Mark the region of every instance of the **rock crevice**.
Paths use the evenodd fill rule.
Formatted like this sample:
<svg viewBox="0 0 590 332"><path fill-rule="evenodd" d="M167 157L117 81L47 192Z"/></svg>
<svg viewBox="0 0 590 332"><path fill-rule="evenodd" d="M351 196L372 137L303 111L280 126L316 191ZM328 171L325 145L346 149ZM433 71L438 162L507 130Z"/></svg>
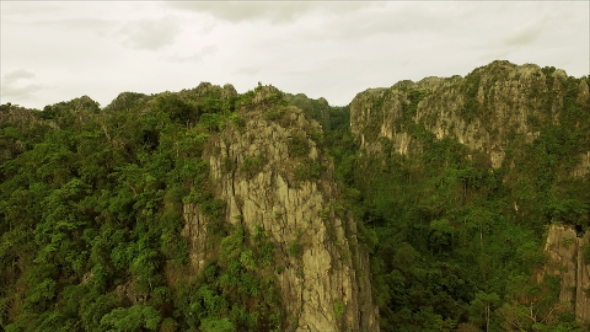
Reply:
<svg viewBox="0 0 590 332"><path fill-rule="evenodd" d="M426 78L420 82L402 81L389 88L370 89L358 94L351 103L351 131L360 138L363 149L369 153L382 151L384 147L377 138L383 137L391 140L391 150L403 155L421 151L421 147L407 130L407 120L423 126L439 140L450 137L474 151L482 151L490 157L491 166L496 169L501 167L506 156L507 145L516 139L523 144L529 144L539 137L543 124L559 124L567 112L563 112L567 93L566 84L570 79L563 70L556 70L550 73L533 64L518 66L505 61L495 61L488 65L477 69L465 77L439 78ZM581 177L590 172L590 164L586 151L580 155L581 160L572 172L572 176ZM590 92L585 80L581 79L577 90L577 104L588 106ZM416 98L420 99L417 104L411 105ZM421 99L417 97L422 92L426 93Z"/></svg>
<svg viewBox="0 0 590 332"><path fill-rule="evenodd" d="M328 163L315 143L307 134L308 156L290 156L289 143L291 138L306 131L321 132L321 127L317 122L306 119L302 111L293 107L286 108L278 121L268 120L264 115L268 87L264 87L253 99L253 105L249 108L244 107L239 113L245 124L242 128L229 125L216 137L212 137L204 157L209 161L212 187L216 198L224 200L227 204L225 221L234 224L240 223L253 234L258 226L266 232L276 248L274 264L282 267L281 272L275 272L275 277L280 289L286 313L286 330L305 331L378 331L377 307L373 305L369 275L358 276L357 270L367 273L369 266L368 256L357 242L355 221L348 213L335 213L334 208L337 197L336 184L331 180L330 165L319 179L302 181L294 176L293 170L304 158ZM206 258L214 253L203 244L207 242L206 220L195 205L185 205L185 235L189 239L191 263L196 273L202 269ZM227 172L226 160L233 161L231 172Z"/></svg>
<svg viewBox="0 0 590 332"><path fill-rule="evenodd" d="M559 302L572 304L573 310L576 316L576 320L587 323L590 322L590 264L587 264L584 255L584 250L590 243L590 231L578 237L576 231L571 227L560 225L550 225L544 250L548 258L547 262L536 276L538 284L542 282L545 275L554 276L560 276L561 282L559 297Z"/></svg>

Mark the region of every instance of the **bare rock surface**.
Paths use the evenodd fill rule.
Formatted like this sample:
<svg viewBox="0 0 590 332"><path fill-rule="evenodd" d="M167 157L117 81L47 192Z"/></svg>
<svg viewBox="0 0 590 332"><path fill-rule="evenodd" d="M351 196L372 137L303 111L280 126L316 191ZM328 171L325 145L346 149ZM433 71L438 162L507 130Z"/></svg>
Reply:
<svg viewBox="0 0 590 332"><path fill-rule="evenodd" d="M244 128L229 125L216 137L211 138L205 156L209 161L215 197L224 200L227 204L225 219L228 223L241 224L253 234L257 226L266 231L275 246L275 266L282 266L281 272L275 272L275 277L280 289L287 315L288 331L378 331L377 308L373 303L370 284L368 255L359 247L355 221L348 213L335 211L337 195L337 188L330 175L333 167L327 160L311 138L310 132L321 132L321 127L317 122L306 119L302 111L295 107L285 107L281 119L269 120L264 116L270 107L267 98L278 91L272 87L262 87L253 98L251 106L242 108L239 113L244 121ZM207 248L207 219L199 211L198 207L188 204L183 208L186 224L183 234L189 238L191 263L195 271L200 271L208 255L215 255L215 248ZM323 176L319 180L303 181L295 179L293 170L303 158L319 161L328 166ZM289 140L297 134L306 138L309 151L307 156L293 156L289 149ZM300 246L295 254L292 246Z"/></svg>
<svg viewBox="0 0 590 332"><path fill-rule="evenodd" d="M539 283L543 280L545 274L552 276L560 275L561 281L561 285L559 297L559 301L572 304L572 309L575 311L576 319L581 322L590 322L590 264L587 264L584 258L584 247L590 244L590 232L585 233L582 237L578 237L576 231L569 226L557 225L551 225L548 234L544 250L548 258L547 262L543 268L536 276Z"/></svg>
<svg viewBox="0 0 590 332"><path fill-rule="evenodd" d="M566 96L564 85L569 76L562 70L556 70L547 76L538 65L530 64L518 66L507 61L495 61L488 65L477 69L464 78L457 76L449 78L428 77L416 83L409 81L402 81L389 88L370 89L358 94L351 103L351 131L360 138L362 146L366 152L382 151L382 145L377 138L383 137L391 140L392 150L403 155L422 151L419 144L413 145L413 139L400 123L411 102L410 90L415 91L426 90L430 93L420 101L411 116L413 123L421 123L440 140L446 137L452 138L474 151L482 151L489 156L492 167L496 169L501 167L506 155L507 144L515 139L515 134L522 143L532 143L540 134L538 123L550 122L558 125ZM590 172L590 160L587 154L582 154L580 163L572 172L572 176L583 176ZM588 85L585 80L581 80L577 99L579 103L587 103L590 96ZM551 104L547 104L541 96L549 93L553 95Z"/></svg>

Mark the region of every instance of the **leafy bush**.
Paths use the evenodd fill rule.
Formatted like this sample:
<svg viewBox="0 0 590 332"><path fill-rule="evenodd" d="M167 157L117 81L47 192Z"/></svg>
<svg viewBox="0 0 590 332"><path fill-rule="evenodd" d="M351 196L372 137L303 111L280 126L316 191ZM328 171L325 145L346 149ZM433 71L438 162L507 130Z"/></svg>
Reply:
<svg viewBox="0 0 590 332"><path fill-rule="evenodd" d="M258 156L253 158L247 157L245 158L240 166L240 171L244 173L245 173L248 178L251 178L261 172L263 167L265 163L266 158L262 155L258 155Z"/></svg>
<svg viewBox="0 0 590 332"><path fill-rule="evenodd" d="M206 113L201 116L199 123L206 129L212 132L219 132L223 130L224 124L223 118L222 115L214 113Z"/></svg>
<svg viewBox="0 0 590 332"><path fill-rule="evenodd" d="M139 331L144 329L144 328L150 331L156 331L162 318L159 312L154 308L150 306L140 305L135 305L127 309L125 308L119 308L115 309L110 313L106 315L102 318L101 323L103 325L112 327L116 331L124 332L129 331Z"/></svg>
<svg viewBox="0 0 590 332"><path fill-rule="evenodd" d="M282 119L284 115L285 111L285 108L277 106L275 106L266 112L264 116L266 120L273 121L278 121Z"/></svg>
<svg viewBox="0 0 590 332"><path fill-rule="evenodd" d="M236 332L237 330L235 326L228 318L218 319L211 319L209 318L202 321L201 330L204 332Z"/></svg>
<svg viewBox="0 0 590 332"><path fill-rule="evenodd" d="M162 322L160 327L159 332L176 332L178 328L179 324L172 318L170 317L166 317Z"/></svg>
<svg viewBox="0 0 590 332"><path fill-rule="evenodd" d="M198 120L199 114L196 108L192 105L182 100L178 95L174 94L164 94L155 98L154 103L152 107L156 109L169 115L171 120L176 121L184 125L185 125L189 122L195 123Z"/></svg>
<svg viewBox="0 0 590 332"><path fill-rule="evenodd" d="M222 170L222 174L226 174L231 173L234 169L234 163L232 159L228 156L227 156L223 158L221 172Z"/></svg>
<svg viewBox="0 0 590 332"><path fill-rule="evenodd" d="M562 244L565 248L569 248L570 245L574 243L574 238L569 238L570 237L566 238L563 238L562 243Z"/></svg>
<svg viewBox="0 0 590 332"><path fill-rule="evenodd" d="M236 113L232 113L229 118L230 120L233 124L235 126L238 128L243 128L245 127L245 123L243 119L237 114Z"/></svg>
<svg viewBox="0 0 590 332"><path fill-rule="evenodd" d="M296 179L300 181L312 181L320 179L322 175L325 171L325 166L313 159L309 158L306 158L301 161L298 164L294 169L294 174Z"/></svg>
<svg viewBox="0 0 590 332"><path fill-rule="evenodd" d="M583 251L583 255L585 264L590 264L590 243L584 245L582 249Z"/></svg>
<svg viewBox="0 0 590 332"><path fill-rule="evenodd" d="M225 201L217 199L211 199L203 202L200 205L201 212L206 216L216 219L218 219L224 216L225 209L226 205Z"/></svg>
<svg viewBox="0 0 590 332"><path fill-rule="evenodd" d="M341 300L336 300L334 304L334 309L335 315L337 319L341 318L345 310L345 306L343 301Z"/></svg>
<svg viewBox="0 0 590 332"><path fill-rule="evenodd" d="M0 325L11 331L130 331L267 330L281 325L280 295L272 281L258 274L273 264L274 248L265 234L258 237L256 246L246 245L239 231L233 233L224 222L226 202L214 198L210 189L209 165L201 158L211 133L221 131L226 120L239 127L244 123L233 111L236 100L222 100L213 88L204 95L187 92L149 96L128 93L120 95L105 111L97 113L98 105L86 98L49 107L43 116L33 116L36 122L29 129L0 121L0 131L9 141L0 140L0 163L0 287ZM207 218L212 244L222 242L225 260L208 262L203 273L194 282L184 278L189 259L188 240L182 236L184 204L195 204ZM250 172L264 164L261 156L247 162L244 171ZM9 145L22 140L22 149L14 149ZM227 161L225 171L235 171L235 165ZM3 121L7 106L1 105Z"/></svg>
<svg viewBox="0 0 590 332"><path fill-rule="evenodd" d="M296 240L292 241L291 241L287 250L289 254L293 256L298 257L302 254L302 244L300 241Z"/></svg>
<svg viewBox="0 0 590 332"><path fill-rule="evenodd" d="M306 157L309 152L310 148L307 139L304 134L299 133L295 133L289 140L288 144L289 152L291 156L300 157Z"/></svg>

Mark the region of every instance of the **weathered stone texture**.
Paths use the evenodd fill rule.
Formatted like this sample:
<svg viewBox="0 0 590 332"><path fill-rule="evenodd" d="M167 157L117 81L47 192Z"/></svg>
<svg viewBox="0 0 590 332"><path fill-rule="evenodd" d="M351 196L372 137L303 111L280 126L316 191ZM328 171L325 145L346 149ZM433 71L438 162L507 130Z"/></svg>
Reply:
<svg viewBox="0 0 590 332"><path fill-rule="evenodd" d="M541 271L536 274L537 282L542 283L545 274L552 276L560 275L561 281L561 287L559 297L560 302L571 303L577 320L581 322L590 322L590 265L585 263L583 250L584 246L590 243L590 232L585 233L582 237L578 237L575 230L568 226L556 225L552 225L549 230L544 250L548 258L548 260Z"/></svg>
<svg viewBox="0 0 590 332"><path fill-rule="evenodd" d="M590 322L590 264L586 264L582 248L590 244L590 232L587 232L583 237L577 239L578 252L577 257L577 269L576 292L575 312L577 320L588 323Z"/></svg>
<svg viewBox="0 0 590 332"><path fill-rule="evenodd" d="M350 216L339 217L332 208L337 196L337 188L328 175L317 181L297 181L292 173L299 159L289 155L288 141L295 134L306 134L306 130L322 131L318 122L308 120L298 108L288 107L281 121L271 121L264 119L266 96L275 91L272 87L264 87L253 98L253 109L239 111L245 122L245 128L236 128L230 125L217 137L212 138L205 156L209 161L215 196L227 202L226 221L233 224L241 224L253 233L257 225L265 230L275 245L275 264L286 267L282 273L275 273L287 314L287 322L298 321L297 331L378 331L377 308L373 304L369 279L369 263L367 254L358 248L356 224ZM196 272L202 268L207 255L213 255L214 248L206 248L206 221L195 206L187 205L185 209L186 226L183 234L190 239L191 262ZM322 155L315 143L308 135L309 153L307 157L328 165L328 174L333 167ZM246 172L241 168L246 158L254 159L261 156L266 162L254 172ZM289 245L297 240L302 244L301 257L288 254ZM337 315L335 307L338 302L344 304L344 313ZM228 161L234 164L230 172L225 165ZM293 326L287 326L286 330L293 330Z"/></svg>
<svg viewBox="0 0 590 332"><path fill-rule="evenodd" d="M477 69L472 73L479 77L475 99L477 106L480 110L478 115L468 121L462 114L466 107L468 99L465 89L469 83L467 78L454 77L446 79L429 77L419 82L403 81L388 89L382 88L370 89L358 94L351 103L351 131L361 139L362 146L366 152L381 151L381 143L377 140L368 138L369 134L390 139L392 150L404 155L422 150L418 144L412 152L412 137L407 134L407 129L396 125L403 115L403 105L410 105L409 95L402 88L407 86L411 90L429 90L431 93L418 103L416 112L412 118L415 123L421 123L440 140L446 137L450 137L474 150L482 151L488 154L493 168L500 168L505 158L505 149L511 134L520 135L524 143L531 143L540 135L539 128L535 126L534 121L549 121L557 125L564 98L563 83L568 78L564 70L557 70L551 74L552 84L548 85L549 79L538 66L531 64L518 66L505 61L494 61L489 65ZM590 95L587 83L582 79L579 88L578 99L580 103L585 102ZM582 164L572 173L576 176L583 176L590 171L590 165ZM554 96L552 105L544 105L541 96L550 91Z"/></svg>

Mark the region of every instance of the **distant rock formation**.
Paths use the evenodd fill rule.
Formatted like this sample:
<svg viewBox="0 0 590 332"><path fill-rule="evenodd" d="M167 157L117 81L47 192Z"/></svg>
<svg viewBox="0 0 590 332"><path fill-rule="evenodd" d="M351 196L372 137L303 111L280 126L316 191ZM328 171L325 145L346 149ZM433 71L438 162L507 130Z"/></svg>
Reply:
<svg viewBox="0 0 590 332"><path fill-rule="evenodd" d="M359 136L365 151L380 151L383 147L377 138L382 137L389 139L393 150L404 155L420 151L420 146L413 146L413 140L403 120L408 118L416 124L421 123L440 140L446 137L454 138L474 151L482 151L489 155L491 165L494 169L501 167L506 155L506 145L515 139L514 135L518 135L522 143L531 143L537 138L544 123L558 124L567 113L563 111L566 100L573 91L579 104L588 105L590 94L587 82L584 78L574 87L570 86L572 81L563 70L544 72L539 66L532 64L518 66L507 61L495 61L490 64L476 69L466 77L454 76L450 78L428 77L418 82L402 81L389 88L369 89L358 94L351 103L351 131ZM580 156L582 161L571 173L575 176L584 176L590 172L590 151ZM427 93L417 104L412 106L412 100L421 92Z"/></svg>

